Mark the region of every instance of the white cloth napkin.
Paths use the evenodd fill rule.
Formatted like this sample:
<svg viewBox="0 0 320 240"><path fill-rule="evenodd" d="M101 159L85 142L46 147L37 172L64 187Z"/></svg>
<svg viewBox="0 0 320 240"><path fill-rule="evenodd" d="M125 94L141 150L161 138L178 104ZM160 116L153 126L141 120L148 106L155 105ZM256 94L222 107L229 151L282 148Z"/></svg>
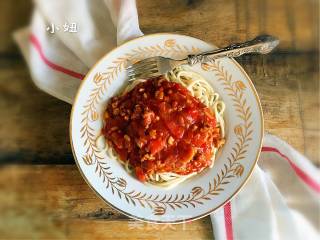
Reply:
<svg viewBox="0 0 320 240"><path fill-rule="evenodd" d="M67 102L72 103L79 84L88 70L99 58L118 44L143 34L139 28L136 4L134 0L70 0L36 0L32 22L30 26L16 32L14 36L29 66L35 84L41 89L54 96ZM319 232L319 208L320 184L319 171L307 159L281 140L271 135L265 135L263 147L259 162L259 167L254 170L253 175L237 196L223 207L211 215L215 240L250 239L266 240L299 239L320 239ZM68 27L76 24L78 29Z"/></svg>
<svg viewBox="0 0 320 240"><path fill-rule="evenodd" d="M275 136L267 134L264 138L262 150L258 164L248 182L238 195L222 208L211 215L215 238L219 240L224 239L230 240L237 239L282 240L298 240L302 239L307 240L320 239L319 231L320 191L320 179L319 170L312 165L309 160L303 156L286 143Z"/></svg>
<svg viewBox="0 0 320 240"><path fill-rule="evenodd" d="M35 0L35 8L32 20L31 25L14 33L14 37L20 48L29 66L32 78L36 85L42 90L68 103L72 103L81 81L90 68L106 53L124 41L143 35L139 28L136 4L135 0L67 0ZM72 24L76 25L77 29L71 29Z"/></svg>

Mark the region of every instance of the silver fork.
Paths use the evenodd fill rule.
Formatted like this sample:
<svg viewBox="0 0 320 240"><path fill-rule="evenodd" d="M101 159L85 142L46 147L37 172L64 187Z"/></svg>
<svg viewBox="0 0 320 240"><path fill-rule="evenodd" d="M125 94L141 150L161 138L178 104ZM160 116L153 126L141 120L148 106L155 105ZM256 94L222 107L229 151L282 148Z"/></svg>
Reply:
<svg viewBox="0 0 320 240"><path fill-rule="evenodd" d="M219 58L226 57L237 57L241 55L249 53L253 53L266 54L270 52L279 44L279 40L275 37L268 35L262 35L257 37L252 40L241 43L232 44L226 47L217 49L210 51L197 54L193 55L189 55L185 58L181 59L173 59L165 57L159 56L152 57L142 60L127 67L129 81L134 80L140 78L144 78L157 76L162 75L166 73L176 67L184 64L193 65L199 63L204 63L212 61Z"/></svg>

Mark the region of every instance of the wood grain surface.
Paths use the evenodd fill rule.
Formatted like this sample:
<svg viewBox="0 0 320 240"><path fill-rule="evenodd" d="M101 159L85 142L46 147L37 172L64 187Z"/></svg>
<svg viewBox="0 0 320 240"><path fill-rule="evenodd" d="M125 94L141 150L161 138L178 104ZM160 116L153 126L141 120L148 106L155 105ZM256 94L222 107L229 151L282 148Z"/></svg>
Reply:
<svg viewBox="0 0 320 240"><path fill-rule="evenodd" d="M2 0L0 4L0 137L0 239L212 239L213 233L209 217L181 225L160 225L144 223L130 219L109 207L95 195L82 178L74 163L69 140L69 118L71 106L40 91L33 85L29 72L10 36L13 30L27 23L30 15L31 1L20 1L16 4L9 0ZM319 26L318 1L308 0L225 0L165 0L159 1L137 0L141 28L144 33L165 32L173 32L185 34L200 38L220 46L236 41L241 41L262 33L274 34L282 40L279 50L269 56L244 56L237 59L252 79L257 89L263 107L266 131L280 136L308 157L319 167L320 120L319 111L319 58L318 54Z"/></svg>

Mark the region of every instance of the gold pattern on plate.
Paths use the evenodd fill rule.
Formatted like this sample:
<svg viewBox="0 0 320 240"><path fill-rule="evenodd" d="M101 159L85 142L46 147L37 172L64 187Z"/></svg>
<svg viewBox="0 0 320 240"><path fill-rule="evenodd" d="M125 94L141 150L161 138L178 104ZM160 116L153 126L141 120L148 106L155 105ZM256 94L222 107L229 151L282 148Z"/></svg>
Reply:
<svg viewBox="0 0 320 240"><path fill-rule="evenodd" d="M251 119L252 115L251 109L248 105L244 93L246 86L241 80L234 81L231 74L226 71L219 61L202 65L203 70L213 72L218 78L225 90L231 98L240 123L234 127L234 132L237 140L233 147L227 159L229 164L224 164L223 168L219 170L216 176L211 179L205 188L198 186L193 188L189 194L166 194L162 195L156 194L149 194L134 190L128 190L127 182L122 178L114 176L108 164L100 154L95 142L95 135L89 119L93 120L98 118L96 107L101 101L103 94L114 79L124 68L128 59L132 62L138 61L145 58L162 55L176 57L199 52L198 48L192 47L191 49L183 45L179 45L172 39L167 39L162 46L158 44L154 46L144 47L138 47L122 57L117 58L114 62L112 66L108 67L106 72L100 73L96 73L93 79L96 85L94 89L90 92L89 98L83 108L80 133L83 140L86 153L82 160L88 165L95 165L95 171L106 185L106 189L111 189L112 195L118 195L119 199L123 199L129 204L133 206L139 205L144 208L147 207L151 209L154 215L164 215L168 208L173 209L194 207L204 204L204 201L210 200L223 191L225 186L230 183L231 179L235 177L241 177L245 169L239 162L244 158L253 132Z"/></svg>
<svg viewBox="0 0 320 240"><path fill-rule="evenodd" d="M91 114L91 120L94 121L98 120L99 116L99 115L96 111L92 111Z"/></svg>
<svg viewBox="0 0 320 240"><path fill-rule="evenodd" d="M103 76L102 74L98 72L99 73L96 73L93 79L93 81L97 84L102 81L104 77Z"/></svg>
<svg viewBox="0 0 320 240"><path fill-rule="evenodd" d="M86 156L82 156L84 157L82 158L85 163L85 164L90 165L94 164L93 163L93 160L91 156L89 155L84 155Z"/></svg>
<svg viewBox="0 0 320 240"><path fill-rule="evenodd" d="M240 164L238 164L234 169L233 173L238 177L241 177L244 171L244 167Z"/></svg>
<svg viewBox="0 0 320 240"><path fill-rule="evenodd" d="M239 136L243 135L242 134L242 126L243 125L239 124L235 126L234 129L234 133Z"/></svg>
<svg viewBox="0 0 320 240"><path fill-rule="evenodd" d="M174 39L169 39L165 41L164 44L165 46L170 48L174 46L176 44L176 40Z"/></svg>

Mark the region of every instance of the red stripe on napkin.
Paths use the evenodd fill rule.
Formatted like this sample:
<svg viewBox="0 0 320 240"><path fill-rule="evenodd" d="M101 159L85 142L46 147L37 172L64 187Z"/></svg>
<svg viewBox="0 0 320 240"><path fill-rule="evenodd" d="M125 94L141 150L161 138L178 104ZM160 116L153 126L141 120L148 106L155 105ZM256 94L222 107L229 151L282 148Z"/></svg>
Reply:
<svg viewBox="0 0 320 240"><path fill-rule="evenodd" d="M229 201L224 207L225 226L226 232L226 239L229 240L233 240L233 228L232 223L231 208L231 204Z"/></svg>
<svg viewBox="0 0 320 240"><path fill-rule="evenodd" d="M35 48L39 54L43 62L48 66L54 70L58 71L78 79L83 80L85 76L85 75L82 74L63 67L54 63L47 58L44 53L41 45L40 42L34 34L31 34L29 39L32 44Z"/></svg>
<svg viewBox="0 0 320 240"><path fill-rule="evenodd" d="M300 168L290 159L285 155L278 150L278 149L271 147L262 147L262 151L265 152L273 152L278 154L286 160L288 161L288 162L299 177L310 187L317 192L320 193L320 184L318 183L310 176Z"/></svg>

